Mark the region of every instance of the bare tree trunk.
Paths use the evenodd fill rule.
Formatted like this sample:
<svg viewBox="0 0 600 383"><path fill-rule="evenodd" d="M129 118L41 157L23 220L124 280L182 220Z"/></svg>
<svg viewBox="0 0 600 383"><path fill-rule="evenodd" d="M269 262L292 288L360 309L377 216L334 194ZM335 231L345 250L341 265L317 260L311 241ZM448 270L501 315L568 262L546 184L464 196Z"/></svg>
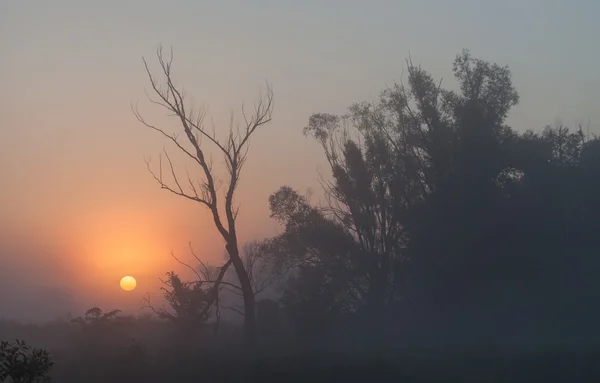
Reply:
<svg viewBox="0 0 600 383"><path fill-rule="evenodd" d="M230 263L232 263L239 280L244 302L244 326L247 346L253 347L256 340L254 291L249 275L239 252L235 223L238 211L234 203L234 194L239 182L242 168L247 157L250 138L258 128L268 123L271 119L273 107L273 97L271 87L267 87L266 99L260 99L255 103L253 115L247 115L243 107L241 112L245 126L239 127L230 126L229 133L224 141L218 140L214 132L208 132L203 123L204 113L186 105L184 92L176 87L171 76L173 54L166 60L160 47L157 52L158 60L164 76L165 84L161 85L151 73L145 60L144 65L153 90L158 99L149 98L152 103L159 105L168 110L172 116L176 117L184 134L183 139L176 133L170 133L145 121L139 112L134 107L134 114L143 125L159 133L170 141L184 154L193 161L202 180L194 180L188 173L187 182L181 182L176 173L175 167L166 151L165 153L172 178L172 185L165 183L163 179L162 162L158 174L149 169L152 175L162 188L206 207L211 211L216 229L225 241ZM223 154L229 178L224 201L224 217L218 203L218 180L215 176L202 144L203 139ZM217 295L222 276L214 284Z"/></svg>
<svg viewBox="0 0 600 383"><path fill-rule="evenodd" d="M240 284L244 305L244 330L246 339L245 340L247 347L253 347L256 342L256 323L254 291L246 269L244 267L243 260L241 259L237 245L232 246L228 245L228 250L231 249L230 256Z"/></svg>

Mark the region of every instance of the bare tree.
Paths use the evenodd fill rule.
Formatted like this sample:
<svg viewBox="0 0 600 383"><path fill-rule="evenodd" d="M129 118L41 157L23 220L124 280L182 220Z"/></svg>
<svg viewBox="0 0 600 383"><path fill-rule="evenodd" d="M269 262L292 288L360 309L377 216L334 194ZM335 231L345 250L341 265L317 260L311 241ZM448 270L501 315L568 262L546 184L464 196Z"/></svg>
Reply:
<svg viewBox="0 0 600 383"><path fill-rule="evenodd" d="M222 269L226 269L231 264L234 268L240 283L244 302L244 323L246 342L251 347L255 342L255 305L253 288L239 249L236 230L236 218L239 210L234 204L234 195L240 179L241 171L246 160L251 136L262 126L271 120L273 108L273 91L267 83L266 95L255 102L253 113L249 116L242 105L243 126L234 127L231 123L227 137L224 141L217 139L214 127L210 133L203 123L205 113L188 106L183 90L177 88L172 77L173 52L166 58L161 47L156 50L161 70L162 83L152 74L145 59L144 64L155 98L148 96L151 102L165 108L169 114L177 119L180 132L184 132L184 138L180 139L179 135L171 133L146 121L138 111L137 106L132 108L135 115L139 122L162 135L180 151L192 160L196 167L199 178L194 178L187 172L186 188L183 182L177 175L171 158L165 150L165 155L172 178L170 182L163 180L162 161L158 172L152 170L148 162L148 169L160 186L174 194L198 203L209 209L212 214L215 226L224 240L229 259ZM223 155L227 170L226 189L223 206L219 207L218 181L207 158L204 143L207 143ZM218 284L213 288L218 289Z"/></svg>

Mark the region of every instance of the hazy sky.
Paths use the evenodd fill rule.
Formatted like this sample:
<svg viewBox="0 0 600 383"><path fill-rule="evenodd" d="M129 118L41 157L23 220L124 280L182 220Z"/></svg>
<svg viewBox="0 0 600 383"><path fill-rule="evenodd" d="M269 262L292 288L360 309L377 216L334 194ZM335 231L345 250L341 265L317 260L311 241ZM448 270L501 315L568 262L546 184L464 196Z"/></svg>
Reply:
<svg viewBox="0 0 600 383"><path fill-rule="evenodd" d="M47 317L96 305L106 308L138 307L141 294L156 289L156 278L176 266L168 255L172 248L184 257L188 239L206 259L219 260L223 247L205 210L159 189L145 169L144 156L156 158L163 145L159 137L139 125L130 111L130 103L139 100L142 113L153 121L170 124L161 110L145 101L144 90L149 89L141 59L145 55L153 65L158 42L175 50L174 75L198 103L204 103L219 130L225 132L231 111L238 112L242 102L251 103L267 79L276 92L274 121L255 136L237 199L241 203L240 229L242 240L263 237L277 229L268 217L267 197L284 183L304 191L308 186L317 189L317 167L321 159L318 147L300 134L311 112L342 112L352 101L373 100L385 86L399 80L408 55L452 87L451 64L456 53L468 47L476 57L511 66L521 100L508 121L517 129L538 129L559 119L570 125L589 122L596 133L600 124L600 80L599 1L589 0L537 0L291 1L193 1L109 0L101 1L63 0L45 1L3 0L0 4L0 254L0 315L24 318ZM119 291L118 280L125 274L137 276L139 288L130 294Z"/></svg>

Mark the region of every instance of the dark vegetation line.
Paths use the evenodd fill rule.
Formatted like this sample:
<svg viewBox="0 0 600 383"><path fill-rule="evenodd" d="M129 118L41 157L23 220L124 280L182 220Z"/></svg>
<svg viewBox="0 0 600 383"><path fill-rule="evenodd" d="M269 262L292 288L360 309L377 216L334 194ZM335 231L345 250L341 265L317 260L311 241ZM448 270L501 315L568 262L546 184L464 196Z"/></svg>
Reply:
<svg viewBox="0 0 600 383"><path fill-rule="evenodd" d="M239 180L253 176L241 173L248 151L248 143L270 120L274 105L271 89L251 114L244 109L245 125L221 140L204 126L202 111L190 110L171 76L172 56L167 59L158 51L162 82L146 67L156 98L152 101L172 113L180 124L179 136L153 125L134 109L141 123L163 135L175 150L183 152L198 169L184 177L166 152L167 166L151 171L160 187L209 209L229 255L224 265L206 265L196 256L191 266L199 280L183 281L172 271L164 282L167 307L155 307L149 298L143 303L157 315L137 318L120 317L116 311L105 313L95 307L73 323L57 322L38 327L1 322L0 333L34 340L51 351L55 382L93 382L282 381L338 381L362 378L374 381L581 382L600 377L597 361L600 348L600 291L598 239L600 232L600 140L583 127L554 126L520 133L505 122L511 108L520 101L508 68L473 58L467 50L457 56L452 67L460 89L453 92L423 69L408 62L408 81L387 88L375 102L353 104L344 116L318 112L310 117L303 134L321 143L331 173L321 181L327 198L318 204L285 185L269 197L271 216L284 227L280 235L241 246L237 241L235 193ZM21 344L1 344L0 381L9 374L45 374L52 365L46 352L26 350L20 362L10 357ZM220 190L204 153L211 147L223 154L227 168ZM242 315L243 327L225 319L225 313Z"/></svg>

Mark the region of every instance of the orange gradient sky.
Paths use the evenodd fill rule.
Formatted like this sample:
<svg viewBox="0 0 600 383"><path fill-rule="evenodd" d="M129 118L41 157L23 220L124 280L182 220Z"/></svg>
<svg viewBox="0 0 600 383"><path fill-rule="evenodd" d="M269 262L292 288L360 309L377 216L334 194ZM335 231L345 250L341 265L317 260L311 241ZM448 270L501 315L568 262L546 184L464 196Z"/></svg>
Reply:
<svg viewBox="0 0 600 383"><path fill-rule="evenodd" d="M147 102L144 91L150 89L141 59L144 55L155 70L155 50L158 43L175 48L174 77L198 103L208 106L207 122L215 121L218 136L226 133L231 111L238 113L243 101L250 105L268 79L275 92L274 120L255 135L237 197L240 206L239 231L242 242L271 235L279 229L268 216L268 196L285 183L303 192L308 188L319 191L317 168L323 160L318 146L300 133L312 112L342 112L353 102L374 99L385 86L400 78L408 54L451 88L451 62L462 48L470 48L475 56L509 65L522 98L509 120L518 129L538 129L559 119L570 125L589 122L598 127L600 77L596 64L600 58L593 39L600 31L594 20L584 20L598 13L597 3L582 1L578 7L543 0L495 2L475 7L468 1L454 3L440 0L391 2L323 1L290 2L282 1L115 1L92 2L65 0L24 2L8 0L0 2L0 186L0 315L24 318L50 317L69 311L78 316L89 307L136 309L143 294L158 289L158 277L170 270L183 271L169 255L171 248L185 259L189 240L201 256L210 261L220 262L224 249L206 209L161 190L146 170L144 156L156 160L165 142L137 122L129 105L140 100L140 111L148 120L169 128L177 127L160 108ZM136 277L139 286L131 293L120 290L119 279L126 274ZM176 156L179 171L184 171L185 159ZM215 155L216 167L222 159Z"/></svg>

